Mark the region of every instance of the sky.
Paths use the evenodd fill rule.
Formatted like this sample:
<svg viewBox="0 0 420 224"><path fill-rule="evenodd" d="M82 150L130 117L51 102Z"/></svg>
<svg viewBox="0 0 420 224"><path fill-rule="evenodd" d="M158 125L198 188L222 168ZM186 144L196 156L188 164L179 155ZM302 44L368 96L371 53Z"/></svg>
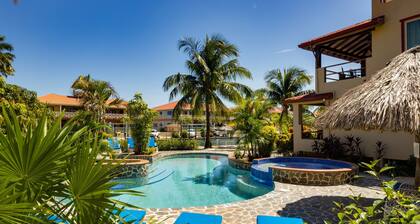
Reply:
<svg viewBox="0 0 420 224"><path fill-rule="evenodd" d="M180 72L186 72L185 65L186 55L178 50L177 45L178 40L184 37L192 37L202 39L207 35L220 34L240 49L239 63L253 73L253 79L241 81L255 89L265 87L264 76L271 69L295 66L303 68L310 74L314 75L314 58L311 52L297 48L298 44L324 34L370 18L371 12L371 0L219 0L47 0L20 0L18 4L13 4L13 0L0 0L0 35L5 35L7 41L15 47L15 76L8 78L8 82L16 84L35 91L40 95L51 93L70 95L72 82L81 74L90 74L93 78L108 81L115 87L121 97L126 100L131 99L135 92L141 92L151 107L169 102L169 93L163 91L162 84L167 76ZM327 59L327 64L335 61ZM313 84L307 88L314 88Z"/></svg>

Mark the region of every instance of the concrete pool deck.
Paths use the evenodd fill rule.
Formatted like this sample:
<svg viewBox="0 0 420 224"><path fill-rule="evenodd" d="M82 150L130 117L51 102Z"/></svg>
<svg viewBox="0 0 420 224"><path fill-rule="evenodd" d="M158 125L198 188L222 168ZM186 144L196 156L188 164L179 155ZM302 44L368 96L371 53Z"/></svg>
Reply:
<svg viewBox="0 0 420 224"><path fill-rule="evenodd" d="M252 199L239 202L210 206L173 209L169 208L157 209L146 209L147 212L146 221L152 218L166 224L173 223L182 211L186 211L222 215L224 224L256 223L256 215L277 215L293 217L301 217L308 223L323 223L324 220L330 220L334 222L336 215L332 209L335 207L333 202L351 202L347 197L350 195L360 195L364 198L363 201L370 202L376 199L384 197L375 180L368 178L362 178L355 183L336 186L306 186L280 183L276 182L274 190L264 195ZM175 154L184 153L219 153L228 154L233 152L230 150L200 150L196 151L176 151L160 152L158 157Z"/></svg>

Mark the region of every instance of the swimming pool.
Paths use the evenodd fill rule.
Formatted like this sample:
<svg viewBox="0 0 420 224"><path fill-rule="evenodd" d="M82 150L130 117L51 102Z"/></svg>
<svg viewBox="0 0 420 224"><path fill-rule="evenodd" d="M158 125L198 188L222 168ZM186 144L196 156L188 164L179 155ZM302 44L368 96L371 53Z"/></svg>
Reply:
<svg viewBox="0 0 420 224"><path fill-rule="evenodd" d="M147 177L143 178L118 179L119 184L115 188L136 190L145 193L146 197L136 197L128 195L117 196L116 199L144 208L176 208L214 205L240 201L250 199L270 192L272 188L260 184L251 179L248 171L239 170L229 167L227 155L217 154L184 154L166 157L156 160L149 168L149 173Z"/></svg>

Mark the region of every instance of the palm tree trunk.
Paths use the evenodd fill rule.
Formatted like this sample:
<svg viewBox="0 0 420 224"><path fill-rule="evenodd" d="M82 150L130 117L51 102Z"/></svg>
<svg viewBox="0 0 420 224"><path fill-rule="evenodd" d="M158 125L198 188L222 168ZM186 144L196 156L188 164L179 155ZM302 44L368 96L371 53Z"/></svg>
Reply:
<svg viewBox="0 0 420 224"><path fill-rule="evenodd" d="M207 101L205 106L206 124L206 129L205 146L203 147L207 148L211 148L212 147L210 139L211 124L210 119L210 106L208 102Z"/></svg>
<svg viewBox="0 0 420 224"><path fill-rule="evenodd" d="M416 188L419 188L420 186L420 158L416 158L416 163L415 180L415 184ZM416 134L415 137L415 142L419 143L420 145L420 134Z"/></svg>

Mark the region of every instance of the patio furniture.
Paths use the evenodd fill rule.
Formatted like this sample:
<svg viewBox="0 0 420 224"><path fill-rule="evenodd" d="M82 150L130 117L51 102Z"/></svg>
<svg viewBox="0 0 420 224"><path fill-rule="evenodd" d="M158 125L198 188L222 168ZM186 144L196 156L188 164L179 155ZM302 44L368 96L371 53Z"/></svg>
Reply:
<svg viewBox="0 0 420 224"><path fill-rule="evenodd" d="M174 224L221 224L222 222L222 216L218 215L213 215L194 213L186 212L182 212L180 216L177 219Z"/></svg>
<svg viewBox="0 0 420 224"><path fill-rule="evenodd" d="M115 150L117 150L121 148L119 143L117 139L113 138L108 138L108 143L110 147L111 148Z"/></svg>
<svg viewBox="0 0 420 224"><path fill-rule="evenodd" d="M124 210L118 215L123 218L125 222L131 223L134 224L141 224L146 214L146 211L140 210Z"/></svg>
<svg viewBox="0 0 420 224"><path fill-rule="evenodd" d="M282 217L278 216L270 216L258 215L257 218L257 224L304 224L303 219L299 218Z"/></svg>

